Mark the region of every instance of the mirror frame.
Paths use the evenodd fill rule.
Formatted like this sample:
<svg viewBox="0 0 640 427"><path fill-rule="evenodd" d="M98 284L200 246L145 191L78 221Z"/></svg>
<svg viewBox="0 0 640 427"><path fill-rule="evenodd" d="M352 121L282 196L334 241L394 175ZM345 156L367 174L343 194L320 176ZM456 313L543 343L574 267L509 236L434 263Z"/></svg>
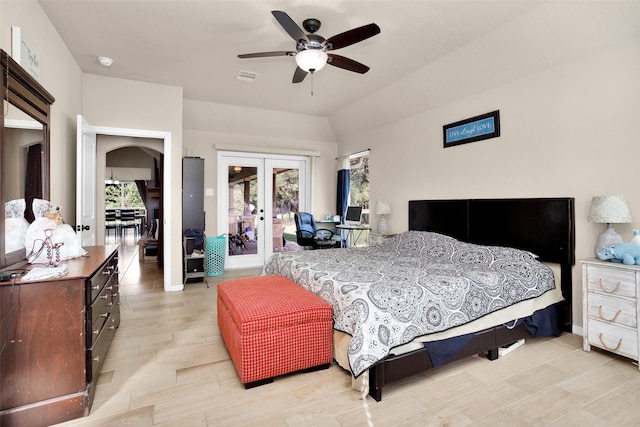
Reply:
<svg viewBox="0 0 640 427"><path fill-rule="evenodd" d="M50 107L56 100L47 90L3 50L0 49L0 61L2 68L1 87L3 103L0 119L0 201L3 205L0 211L0 269L25 262L27 252L23 249L5 254L5 215L4 211L5 195L5 183L8 178L5 174L6 168L4 163L10 160L5 158L5 100L10 105L19 109L41 124L43 133L42 174L42 198L49 201L50 193Z"/></svg>

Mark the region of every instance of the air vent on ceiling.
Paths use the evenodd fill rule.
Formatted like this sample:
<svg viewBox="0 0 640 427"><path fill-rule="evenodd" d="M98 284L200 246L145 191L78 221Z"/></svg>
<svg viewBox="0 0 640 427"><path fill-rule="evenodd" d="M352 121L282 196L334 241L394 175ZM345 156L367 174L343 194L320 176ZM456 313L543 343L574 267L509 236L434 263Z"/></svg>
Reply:
<svg viewBox="0 0 640 427"><path fill-rule="evenodd" d="M252 81L256 80L259 75L259 73L249 71L241 70L237 73L236 78L237 80L248 81Z"/></svg>

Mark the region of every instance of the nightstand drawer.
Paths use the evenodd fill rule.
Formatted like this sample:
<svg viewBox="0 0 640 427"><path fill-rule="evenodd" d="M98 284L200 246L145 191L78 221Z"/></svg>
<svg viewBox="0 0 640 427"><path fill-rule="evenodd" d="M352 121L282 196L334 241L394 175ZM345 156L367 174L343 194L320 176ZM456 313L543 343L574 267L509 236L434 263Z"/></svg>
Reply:
<svg viewBox="0 0 640 427"><path fill-rule="evenodd" d="M587 289L590 291L632 298L636 298L636 271L624 270L616 268L609 268L591 265L587 265Z"/></svg>
<svg viewBox="0 0 640 427"><path fill-rule="evenodd" d="M589 292L588 297L588 305L587 309L589 317L608 323L626 326L636 328L637 324L636 313L636 301L628 299L614 297L609 295Z"/></svg>
<svg viewBox="0 0 640 427"><path fill-rule="evenodd" d="M591 344L597 347L637 360L638 358L638 339L636 330L614 325L596 320L588 319L588 339Z"/></svg>

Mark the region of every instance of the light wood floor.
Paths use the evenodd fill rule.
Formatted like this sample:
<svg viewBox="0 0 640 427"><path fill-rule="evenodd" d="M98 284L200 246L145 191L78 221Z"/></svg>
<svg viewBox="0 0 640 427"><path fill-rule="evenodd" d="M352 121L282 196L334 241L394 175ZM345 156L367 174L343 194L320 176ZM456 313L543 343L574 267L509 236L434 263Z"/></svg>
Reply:
<svg viewBox="0 0 640 427"><path fill-rule="evenodd" d="M162 273L153 262L139 262L134 248L127 247L121 263L122 322L111 347L99 378L95 400L90 416L62 424L66 426L332 426L367 426L365 410L358 394L350 389L350 375L335 364L326 370L277 378L274 383L245 391L240 383L218 331L216 316L216 284L229 278L258 274L260 270L227 272L219 278L208 278L209 288L203 283L188 284L183 292L163 293ZM375 426L640 426L640 373L636 364L600 351L583 352L581 336L565 334L558 338L531 339L523 346L496 361L475 357L441 368L430 374L419 375L383 390L383 402L366 401Z"/></svg>

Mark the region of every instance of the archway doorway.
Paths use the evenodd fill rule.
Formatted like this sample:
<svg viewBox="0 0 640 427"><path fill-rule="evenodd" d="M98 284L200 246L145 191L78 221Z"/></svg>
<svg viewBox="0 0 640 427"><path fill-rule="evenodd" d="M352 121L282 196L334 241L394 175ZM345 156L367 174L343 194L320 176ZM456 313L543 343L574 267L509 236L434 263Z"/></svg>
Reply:
<svg viewBox="0 0 640 427"><path fill-rule="evenodd" d="M161 180L162 154L154 149L138 144L115 149L106 153L105 190L104 206L105 212L105 244L114 243L129 246L140 244L141 240L148 242L151 238L157 240L160 226L159 221L161 206L160 202L162 194ZM107 137L110 141L101 141L105 138L99 137L98 144L112 145L111 140L115 137ZM145 145L159 144L161 141L151 141L145 140ZM117 137L117 141L126 138ZM132 213L133 219L129 218ZM158 245L155 241L154 247Z"/></svg>

